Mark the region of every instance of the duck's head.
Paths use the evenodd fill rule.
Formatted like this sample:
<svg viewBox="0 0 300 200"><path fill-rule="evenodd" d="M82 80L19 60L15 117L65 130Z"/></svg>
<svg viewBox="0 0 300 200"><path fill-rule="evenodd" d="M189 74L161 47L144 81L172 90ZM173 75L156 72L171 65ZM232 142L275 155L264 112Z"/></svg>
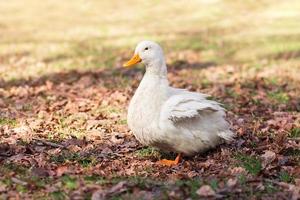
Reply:
<svg viewBox="0 0 300 200"><path fill-rule="evenodd" d="M146 65L147 68L156 68L165 67L165 64L163 52L162 48L156 43L152 41L143 41L139 42L135 49L134 55L129 61L122 65L125 67L130 67L140 62L141 62Z"/></svg>

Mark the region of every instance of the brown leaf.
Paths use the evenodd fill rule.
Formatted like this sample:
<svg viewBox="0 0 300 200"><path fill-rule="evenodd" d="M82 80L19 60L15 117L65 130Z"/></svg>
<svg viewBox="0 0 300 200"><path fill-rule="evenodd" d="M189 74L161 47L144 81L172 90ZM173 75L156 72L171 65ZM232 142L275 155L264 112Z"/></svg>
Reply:
<svg viewBox="0 0 300 200"><path fill-rule="evenodd" d="M28 183L17 178L13 177L10 179L15 183L25 186L29 184Z"/></svg>
<svg viewBox="0 0 300 200"><path fill-rule="evenodd" d="M296 178L295 181L295 185L298 187L300 187L300 178Z"/></svg>
<svg viewBox="0 0 300 200"><path fill-rule="evenodd" d="M109 148L108 147L104 148L101 152L101 154L108 155L108 154L112 154L114 152Z"/></svg>
<svg viewBox="0 0 300 200"><path fill-rule="evenodd" d="M111 138L111 142L115 143L116 144L122 144L124 141L124 135L120 133L113 133L112 137Z"/></svg>
<svg viewBox="0 0 300 200"><path fill-rule="evenodd" d="M256 188L261 191L265 190L265 185L264 187L263 183L259 183Z"/></svg>
<svg viewBox="0 0 300 200"><path fill-rule="evenodd" d="M86 128L87 130L91 130L92 128L96 128L102 125L103 124L102 120L87 120L86 123Z"/></svg>
<svg viewBox="0 0 300 200"><path fill-rule="evenodd" d="M0 193L6 192L7 188L6 185L1 182L0 183Z"/></svg>
<svg viewBox="0 0 300 200"><path fill-rule="evenodd" d="M99 189L92 194L92 200L102 200L106 199L110 196L117 195L124 192L128 190L128 185L127 181L121 181L112 187L111 189L107 190Z"/></svg>
<svg viewBox="0 0 300 200"><path fill-rule="evenodd" d="M115 194L119 194L127 190L128 189L128 185L127 181L122 181L112 187L108 192L110 195Z"/></svg>
<svg viewBox="0 0 300 200"><path fill-rule="evenodd" d="M292 196L291 200L299 200L300 198L300 187L293 186L293 188L292 186L290 190L292 191Z"/></svg>
<svg viewBox="0 0 300 200"><path fill-rule="evenodd" d="M103 131L92 129L94 130L91 130L87 131L85 137L87 141L101 140L101 137L104 132Z"/></svg>
<svg viewBox="0 0 300 200"><path fill-rule="evenodd" d="M245 174L246 172L246 170L242 167L235 167L230 170L231 172L231 174L236 175Z"/></svg>
<svg viewBox="0 0 300 200"><path fill-rule="evenodd" d="M47 169L36 167L38 168L33 168L31 171L34 176L42 177L46 177L50 175L49 174L48 170L45 170Z"/></svg>
<svg viewBox="0 0 300 200"><path fill-rule="evenodd" d="M70 145L66 148L72 152L76 153L77 152L81 151L81 148L79 146L75 145Z"/></svg>
<svg viewBox="0 0 300 200"><path fill-rule="evenodd" d="M268 150L267 151L266 150L262 156L261 154L262 161L262 165L264 169L268 164L269 164L273 162L276 158L276 153L272 151Z"/></svg>
<svg viewBox="0 0 300 200"><path fill-rule="evenodd" d="M237 179L235 178L230 178L227 182L227 186L231 188L235 186L236 186L237 182Z"/></svg>
<svg viewBox="0 0 300 200"><path fill-rule="evenodd" d="M91 199L92 200L105 200L106 198L106 194L107 196L106 190L100 189L99 189L94 192L93 193Z"/></svg>
<svg viewBox="0 0 300 200"><path fill-rule="evenodd" d="M199 188L196 192L199 196L206 197L211 197L216 195L215 191L210 187L212 186L207 185L203 185L203 186Z"/></svg>
<svg viewBox="0 0 300 200"><path fill-rule="evenodd" d="M59 166L56 170L56 176L59 177L60 177L64 174L69 171L69 170L68 166Z"/></svg>

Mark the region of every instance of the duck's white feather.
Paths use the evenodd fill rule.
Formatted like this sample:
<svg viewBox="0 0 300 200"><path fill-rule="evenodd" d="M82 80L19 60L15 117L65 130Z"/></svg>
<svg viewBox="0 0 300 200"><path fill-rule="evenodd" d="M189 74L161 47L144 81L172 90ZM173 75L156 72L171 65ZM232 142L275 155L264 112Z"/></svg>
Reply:
<svg viewBox="0 0 300 200"><path fill-rule="evenodd" d="M146 63L146 72L130 103L127 117L129 127L133 132L136 138L143 144L157 147L166 150L180 152L189 155L205 151L216 146L225 140L230 141L234 137L234 133L229 130L229 125L225 119L225 112L221 105L214 101L206 99L208 95L170 87L166 75L166 67L164 63L163 55L157 59L151 58L156 61L152 63L144 53L145 60L150 63ZM152 54L159 57L162 51L154 43L145 42L146 44L139 44L136 50L137 53L147 44L154 49L158 48L157 52Z"/></svg>
<svg viewBox="0 0 300 200"><path fill-rule="evenodd" d="M160 116L160 127L164 132L173 133L173 139L171 139L167 142L177 143L177 150L186 154L193 154L197 152L201 152L213 147L222 142L222 139L231 140L234 135L229 129L229 125L224 118L225 114L224 110L217 102L205 99L207 95L197 93L177 91L179 92L171 97L162 105ZM190 141L185 141L187 137Z"/></svg>

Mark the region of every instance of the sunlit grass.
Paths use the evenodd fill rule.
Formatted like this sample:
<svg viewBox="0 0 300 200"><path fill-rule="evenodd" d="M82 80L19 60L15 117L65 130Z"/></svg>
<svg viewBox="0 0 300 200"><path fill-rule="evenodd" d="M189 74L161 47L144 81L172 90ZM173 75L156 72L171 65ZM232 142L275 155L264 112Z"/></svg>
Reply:
<svg viewBox="0 0 300 200"><path fill-rule="evenodd" d="M145 1L137 3L131 0L121 2L117 1L87 1L78 0L70 2L64 2L28 0L26 2L18 1L0 2L0 29L1 33L0 42L0 78L8 81L22 78L35 77L63 71L76 70L91 70L99 68L114 69L120 67L123 60L130 56L136 43L144 39L151 39L160 42L164 48L168 58L175 53L173 60L179 59L182 51L190 50L199 54L199 63L212 62L217 65L232 64L256 66L260 66L257 70L262 72L271 70L279 64L281 69L291 72L291 76L296 79L292 74L299 73L300 48L299 37L300 5L299 1L280 2L272 0L266 0L257 2L249 1L207 1L203 0L186 2L182 1L166 1L162 2L154 1ZM249 73L247 68L245 74Z"/></svg>

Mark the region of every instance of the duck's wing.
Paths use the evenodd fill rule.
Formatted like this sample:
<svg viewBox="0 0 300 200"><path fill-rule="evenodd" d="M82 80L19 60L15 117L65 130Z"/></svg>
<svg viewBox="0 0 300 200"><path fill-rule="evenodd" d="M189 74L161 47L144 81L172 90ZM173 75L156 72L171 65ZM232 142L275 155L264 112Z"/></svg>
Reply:
<svg viewBox="0 0 300 200"><path fill-rule="evenodd" d="M194 134L202 134L206 136L208 135L213 136L217 136L226 140L232 140L234 135L229 129L229 125L225 118L225 112L223 107L218 103L214 101L206 99L207 95L203 94L179 90L176 93L176 89L172 88L172 94L169 98L164 104L161 109L160 118L161 126L168 125L172 125L175 127L185 131L188 131Z"/></svg>

